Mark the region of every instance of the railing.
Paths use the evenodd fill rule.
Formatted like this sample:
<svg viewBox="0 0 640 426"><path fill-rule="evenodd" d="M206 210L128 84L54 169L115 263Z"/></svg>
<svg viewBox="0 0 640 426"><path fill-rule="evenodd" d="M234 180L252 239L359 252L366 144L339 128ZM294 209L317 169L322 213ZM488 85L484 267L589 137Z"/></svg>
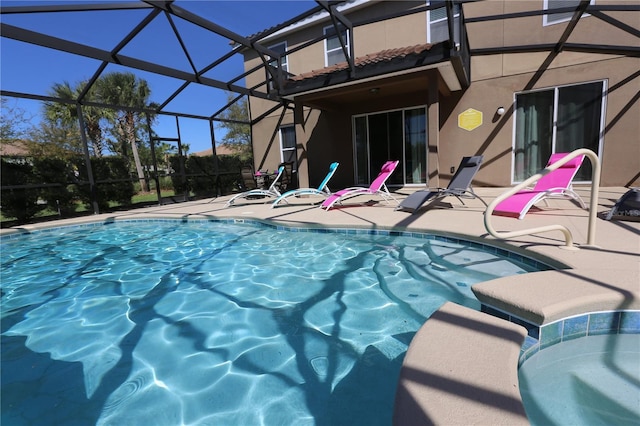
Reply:
<svg viewBox="0 0 640 426"><path fill-rule="evenodd" d="M588 149L579 149L570 153L566 156L519 184L500 195L489 204L485 212L484 222L486 230L495 238L502 239L554 231L560 231L564 234L565 240L565 246L562 248L571 249L576 249L573 245L573 238L569 229L562 225L558 224L508 232L497 232L493 227L491 223L492 214L496 206L501 202L517 192L535 182L545 175L560 167L577 156L584 155L589 158L592 165L592 182L589 209L587 244L583 247L595 247L595 230L598 198L600 177L600 163L596 154L592 151Z"/></svg>

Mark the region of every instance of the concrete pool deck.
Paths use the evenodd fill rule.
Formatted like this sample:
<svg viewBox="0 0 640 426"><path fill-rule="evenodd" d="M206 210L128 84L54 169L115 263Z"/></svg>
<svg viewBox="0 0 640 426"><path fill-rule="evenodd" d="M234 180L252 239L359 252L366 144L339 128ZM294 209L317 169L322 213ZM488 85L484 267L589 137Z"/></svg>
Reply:
<svg viewBox="0 0 640 426"><path fill-rule="evenodd" d="M640 221L602 220L602 213L610 210L627 188L600 188L595 233L595 248L586 248L589 213L570 201L550 200L551 207L530 211L523 220L497 216L491 218L495 230L504 232L555 224L564 225L571 231L577 250L565 250L563 233L557 231L502 240L497 240L488 234L484 225L484 205L478 200L465 200L465 207L452 197L447 198L438 206L414 215L396 210L377 197L361 196L345 202L349 207L325 211L300 201L273 209L259 200L249 201L225 208L229 196L63 220L0 230L0 235L79 223L151 218L199 219L204 218L242 218L274 221L286 226L361 227L384 229L403 229L452 234L487 244L504 245L553 262L562 269L512 276L477 284L472 288L478 299L485 304L534 324L543 325L559 319L590 312L632 310L640 310ZM403 406L401 416L396 418L397 424L526 424L517 387L517 362L524 328L480 312L448 304L435 314L437 321L428 322L415 336L405 360L395 408ZM488 203L506 190L502 188L477 188L476 192ZM577 191L589 205L590 188L578 186ZM412 192L405 189L394 193L400 199ZM459 324L473 324L461 328Z"/></svg>

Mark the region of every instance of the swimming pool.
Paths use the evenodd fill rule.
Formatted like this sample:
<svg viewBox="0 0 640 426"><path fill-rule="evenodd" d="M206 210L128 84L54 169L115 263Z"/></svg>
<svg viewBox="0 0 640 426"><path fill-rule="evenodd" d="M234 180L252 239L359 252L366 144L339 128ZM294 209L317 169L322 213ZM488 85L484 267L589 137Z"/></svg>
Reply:
<svg viewBox="0 0 640 426"><path fill-rule="evenodd" d="M535 337L528 336L522 348L518 371L522 400L530 422L534 425L562 424L599 425L612 425L638 424L640 420L640 323L640 311L630 310L592 312L573 316L549 323L535 330Z"/></svg>
<svg viewBox="0 0 640 426"><path fill-rule="evenodd" d="M117 222L113 224L54 229L2 241L2 422L6 424L144 424L165 425L188 424L325 424L390 424L396 383L404 353L414 333L431 314L448 300L474 308L480 308L469 287L476 282L541 269L545 266L508 252L450 238L378 231L312 232L230 221L157 221Z"/></svg>
<svg viewBox="0 0 640 426"><path fill-rule="evenodd" d="M569 425L637 425L640 421L640 334L611 334L582 337L557 344L538 352L523 363L519 370L520 389L527 415L532 425L564 424Z"/></svg>

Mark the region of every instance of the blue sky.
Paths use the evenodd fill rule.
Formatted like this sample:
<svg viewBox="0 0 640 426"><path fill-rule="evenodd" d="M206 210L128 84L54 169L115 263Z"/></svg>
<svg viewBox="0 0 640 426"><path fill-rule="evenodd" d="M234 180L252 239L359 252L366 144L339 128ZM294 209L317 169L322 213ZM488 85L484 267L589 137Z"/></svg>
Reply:
<svg viewBox="0 0 640 426"><path fill-rule="evenodd" d="M99 61L31 45L10 39L0 38L0 84L3 90L48 95L53 84L67 81L72 84L91 78L100 65ZM140 10L95 12L71 12L42 14L2 15L2 22L109 51L148 14L149 10ZM177 0L175 4L243 36L248 36L278 24L316 6L313 0L234 0ZM168 19L160 15L120 52L121 54L191 72L189 63L172 31ZM232 49L228 40L175 18L176 25L197 69L203 68ZM165 110L207 116L212 115L227 103L225 91L192 84L167 106ZM104 72L131 71L148 82L151 88L151 101L162 102L181 86L182 81L142 71L127 69L110 63ZM208 121L180 118L180 133L182 142L190 145L190 153L211 148ZM208 72L205 76L225 81L243 73L242 56L237 56ZM26 110L35 125L39 120L40 102L21 99L10 99L10 105ZM154 129L161 137L177 137L175 117L166 117L159 120ZM46 5L76 3L91 3L90 0L80 2L46 1L3 1L2 6ZM216 131L216 139L220 140L221 132ZM101 3L114 3L106 0Z"/></svg>

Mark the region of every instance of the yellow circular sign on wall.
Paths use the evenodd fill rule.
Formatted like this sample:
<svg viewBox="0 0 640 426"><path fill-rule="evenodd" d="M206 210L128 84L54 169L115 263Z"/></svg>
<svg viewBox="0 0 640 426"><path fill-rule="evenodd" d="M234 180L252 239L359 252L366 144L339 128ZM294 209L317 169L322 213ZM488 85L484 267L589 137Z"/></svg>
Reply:
<svg viewBox="0 0 640 426"><path fill-rule="evenodd" d="M482 125L483 121L483 113L472 108L469 108L458 115L458 127L468 131L471 131Z"/></svg>

